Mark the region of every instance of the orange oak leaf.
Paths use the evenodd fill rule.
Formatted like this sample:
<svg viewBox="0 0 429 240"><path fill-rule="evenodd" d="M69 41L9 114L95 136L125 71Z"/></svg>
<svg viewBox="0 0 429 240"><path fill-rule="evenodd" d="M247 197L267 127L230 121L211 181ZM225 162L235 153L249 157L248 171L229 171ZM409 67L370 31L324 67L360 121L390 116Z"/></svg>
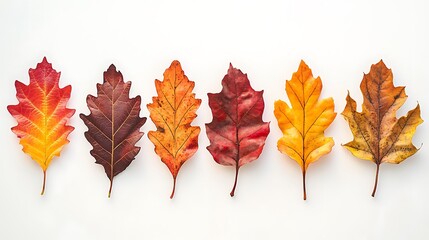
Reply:
<svg viewBox="0 0 429 240"><path fill-rule="evenodd" d="M276 101L274 105L275 108L274 113L278 121L279 128L282 130L283 135L278 141L277 145L280 152L287 155L294 160L301 166L303 179L303 188L304 200L306 200L306 190L305 177L309 165L317 160L322 156L330 152L334 144L332 137L325 137L324 132L336 117L334 110L334 102L332 98L328 98L319 100L322 88L322 82L320 77L314 78L311 69L306 65L304 61L301 61L298 71L294 73L291 80L286 81L286 91L291 104L290 108L288 104L281 100Z"/></svg>
<svg viewBox="0 0 429 240"><path fill-rule="evenodd" d="M206 124L206 132L211 144L207 148L216 162L222 165L235 167L235 181L230 196L234 196L237 183L239 168L244 165L257 159L261 153L265 143L266 138L270 131L269 122L263 122L262 117L264 106L263 91L255 91L251 86L247 74L243 74L241 70L234 68L231 63L228 72L222 80L222 91L216 94L208 93L209 103L213 115L213 119L211 123Z"/></svg>
<svg viewBox="0 0 429 240"><path fill-rule="evenodd" d="M196 111L199 107L201 103L201 99L196 99L195 95L192 91L195 85L195 83L187 78L182 69L179 61L175 60L171 65L164 73L164 81L155 80L155 83L158 96L153 97L153 103L148 104L147 106L150 113L150 117L158 130L148 132L148 137L155 146L155 152L167 166L172 174L173 178L173 189L170 198L173 198L176 185L176 179L181 166L198 150L198 136L200 132L200 127L190 125L196 117Z"/></svg>
<svg viewBox="0 0 429 240"><path fill-rule="evenodd" d="M115 176L125 170L131 163L140 150L140 147L134 146L144 134L140 130L146 121L146 117L140 118L140 110L141 98L139 95L133 98L129 98L129 93L132 82L124 82L123 77L120 71L116 71L116 67L112 64L104 74L104 79L103 84L97 84L97 97L90 95L87 96L87 104L91 112L89 115L80 114L80 116L88 128L85 137L94 148L89 153L96 159L96 163L100 164L104 167L106 174L110 181L110 186L108 196L110 198L112 190L113 180Z"/></svg>
<svg viewBox="0 0 429 240"><path fill-rule="evenodd" d="M71 89L70 85L63 88L59 88L59 83L60 73L55 71L45 57L41 63L37 64L36 69L29 69L30 82L28 86L16 80L15 84L17 93L16 96L19 102L17 105L9 105L7 108L10 113L17 121L19 124L11 129L20 139L20 143L23 147L23 151L39 164L43 171L44 177L41 195L45 192L46 172L54 156L60 156L61 149L70 141L66 138L75 128L66 124L76 110L65 108L70 97Z"/></svg>
<svg viewBox="0 0 429 240"><path fill-rule="evenodd" d="M362 112L356 112L356 102L348 95L346 99L347 103L342 114L348 122L354 137L353 141L342 145L346 148L355 156L362 159L373 161L376 165L376 174L374 188L372 194L374 198L377 187L380 164L385 162L398 164L419 150L412 143L412 138L416 130L417 126L423 122L420 116L420 107L418 103L416 108L408 112L407 115L397 119L396 114L397 110L403 105L407 97L405 93L405 87L394 87L393 82L393 75L391 69L388 69L382 60L378 64L372 65L369 73L364 75L363 79L360 86L363 96Z"/></svg>

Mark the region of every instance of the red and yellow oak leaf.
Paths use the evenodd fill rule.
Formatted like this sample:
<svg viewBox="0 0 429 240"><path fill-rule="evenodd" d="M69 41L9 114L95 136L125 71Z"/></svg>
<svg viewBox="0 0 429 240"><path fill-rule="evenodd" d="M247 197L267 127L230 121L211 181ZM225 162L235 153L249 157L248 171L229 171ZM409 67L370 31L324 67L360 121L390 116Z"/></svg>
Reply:
<svg viewBox="0 0 429 240"><path fill-rule="evenodd" d="M46 172L52 160L56 156L60 156L61 149L70 141L66 138L75 128L66 124L76 110L65 108L70 97L71 89L70 85L63 88L59 88L59 83L60 73L55 71L44 57L43 61L37 65L36 69L29 69L30 82L28 86L16 80L15 84L17 93L16 95L19 102L17 105L8 105L8 110L19 124L11 129L20 139L20 143L23 147L23 151L39 164L43 171L44 177L42 190L41 194L43 195L45 190Z"/></svg>
<svg viewBox="0 0 429 240"><path fill-rule="evenodd" d="M334 110L334 102L332 98L327 98L319 101L322 88L322 82L320 77L314 78L311 69L306 65L304 61L301 61L298 71L294 73L291 80L286 81L286 91L291 104L291 108L288 104L281 100L276 101L274 105L275 108L274 113L278 121L279 128L282 130L283 135L278 141L277 145L280 152L287 155L294 160L301 166L303 179L303 186L304 200L306 200L306 191L305 178L308 166L312 163L316 161L322 156L330 152L334 144L332 137L325 137L324 132L336 117Z"/></svg>
<svg viewBox="0 0 429 240"><path fill-rule="evenodd" d="M141 98L139 95L133 98L129 98L129 93L131 86L131 82L124 82L123 77L120 71L116 71L116 67L112 64L104 74L104 80L103 84L97 84L97 97L90 95L87 96L87 104L91 113L88 115L80 114L80 116L88 128L85 137L94 148L89 153L96 159L96 163L101 164L104 168L106 174L110 181L110 185L108 197L111 196L113 181L114 177L126 169L131 163L139 152L141 147L134 146L144 134L140 130L146 121L145 117L139 117L140 111Z"/></svg>
<svg viewBox="0 0 429 240"><path fill-rule="evenodd" d="M207 148L217 163L227 166L234 166L236 171L234 185L230 194L233 198L235 191L240 167L257 159L261 153L265 143L266 138L270 131L269 126L269 122L263 122L262 117L264 106L263 91L255 91L251 86L248 77L239 70L230 65L228 72L222 80L222 91L216 94L208 93L209 105L212 111L213 119L211 123L206 124L206 132L211 144Z"/></svg>
<svg viewBox="0 0 429 240"><path fill-rule="evenodd" d="M157 129L156 131L149 131L148 136L151 141L155 146L155 152L168 167L173 177L173 189L170 198L173 198L176 185L176 179L181 166L198 150L198 136L200 132L200 127L196 126L191 126L192 121L197 117L196 112L201 103L201 99L196 99L195 95L192 91L195 85L195 83L187 78L182 69L179 61L175 60L171 65L164 73L164 81L155 80L155 83L158 96L153 97L153 102L147 105L151 118Z"/></svg>
<svg viewBox="0 0 429 240"><path fill-rule="evenodd" d="M412 138L416 130L417 126L423 122L420 116L420 107L418 103L416 108L408 112L407 115L397 119L396 114L397 110L403 105L407 97L405 93L405 87L394 87L393 82L393 75L391 69L388 69L382 60L378 64L372 65L369 73L364 75L363 79L360 86L363 96L362 112L357 112L356 107L356 102L348 95L346 99L347 103L342 114L348 122L354 137L353 141L343 145L354 155L359 158L372 161L376 164L376 174L374 188L372 194L374 198L377 187L380 164L385 162L398 164L419 150L412 143Z"/></svg>

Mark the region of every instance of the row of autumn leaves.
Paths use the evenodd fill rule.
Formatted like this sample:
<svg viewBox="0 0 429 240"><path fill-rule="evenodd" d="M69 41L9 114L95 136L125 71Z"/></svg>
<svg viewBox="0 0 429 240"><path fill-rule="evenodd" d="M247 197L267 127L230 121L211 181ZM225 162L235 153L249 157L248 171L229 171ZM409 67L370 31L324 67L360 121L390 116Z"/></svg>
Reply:
<svg viewBox="0 0 429 240"><path fill-rule="evenodd" d="M396 119L396 112L406 100L405 87L394 87L392 71L381 61L371 67L370 73L364 75L361 87L364 99L361 113L356 111L356 103L349 95L343 114L349 125L354 136L354 140L344 145L354 155L359 158L373 161L377 166L373 197L376 190L380 163L399 163L419 150L412 144L412 138L418 125L422 123L419 105L401 118ZM264 108L263 91L253 91L246 74L231 66L222 81L223 90L219 93L208 93L209 103L213 116L212 122L205 125L210 144L207 148L217 163L236 168L234 185L230 195L234 196L239 168L259 157L270 129L269 123L261 121ZM35 69L29 69L30 81L29 86L17 81L15 82L19 104L7 106L9 111L19 124L11 129L19 138L24 152L40 165L44 174L42 193L44 193L47 169L54 156L59 156L63 146L69 142L67 138L74 128L66 124L75 111L66 107L71 93L71 86L59 87L60 73L54 70L45 58ZM84 135L93 148L90 152L98 164L102 165L110 181L109 198L111 193L114 176L126 169L138 154L140 147L134 146L144 134L140 130L147 119L140 117L141 96L129 98L130 82L124 82L122 74L112 64L104 74L104 82L97 85L97 96L88 95L87 104L91 113L89 115L79 114L88 128ZM304 196L306 200L305 177L308 166L324 155L330 152L334 144L332 137L324 137L324 131L332 122L336 116L333 98L319 100L322 84L320 77L314 78L309 67L302 60L298 70L286 84L286 89L291 105L281 100L276 101L274 112L283 135L277 142L278 150L287 155L302 167ZM148 136L155 146L155 151L173 174L174 183L171 199L174 195L177 175L181 166L197 151L200 126L191 126L202 99L196 99L193 90L195 83L187 78L178 61L173 61L171 65L165 72L163 81L154 80L158 96L153 97L153 102L147 105L152 120L157 127L156 131L149 131Z"/></svg>

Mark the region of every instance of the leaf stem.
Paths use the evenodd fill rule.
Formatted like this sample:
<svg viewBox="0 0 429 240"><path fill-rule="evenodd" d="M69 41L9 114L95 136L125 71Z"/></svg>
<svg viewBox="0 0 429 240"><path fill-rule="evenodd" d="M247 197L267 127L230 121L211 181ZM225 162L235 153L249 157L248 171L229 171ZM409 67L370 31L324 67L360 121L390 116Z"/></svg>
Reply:
<svg viewBox="0 0 429 240"><path fill-rule="evenodd" d="M237 162L236 167L235 179L234 184L232 190L230 194L231 197L233 197L235 192L236 187L238 178L239 166Z"/></svg>
<svg viewBox="0 0 429 240"><path fill-rule="evenodd" d="M113 179L114 178L110 179L110 186L108 194L108 198L112 197L111 196L112 189L113 183Z"/></svg>
<svg viewBox="0 0 429 240"><path fill-rule="evenodd" d="M42 188L41 195L44 195L46 182L46 170L43 170L43 183Z"/></svg>
<svg viewBox="0 0 429 240"><path fill-rule="evenodd" d="M173 177L173 179L174 179L172 192L170 196L170 198L171 200L174 196L176 185L176 177Z"/></svg>
<svg viewBox="0 0 429 240"><path fill-rule="evenodd" d="M303 200L306 200L307 199L306 192L306 171L307 170L303 169L302 173L303 179L302 177L303 181Z"/></svg>
<svg viewBox="0 0 429 240"><path fill-rule="evenodd" d="M376 174L374 188L372 193L372 197L375 197L375 194L377 189L378 181L379 171L380 163L375 164L377 165L376 170Z"/></svg>

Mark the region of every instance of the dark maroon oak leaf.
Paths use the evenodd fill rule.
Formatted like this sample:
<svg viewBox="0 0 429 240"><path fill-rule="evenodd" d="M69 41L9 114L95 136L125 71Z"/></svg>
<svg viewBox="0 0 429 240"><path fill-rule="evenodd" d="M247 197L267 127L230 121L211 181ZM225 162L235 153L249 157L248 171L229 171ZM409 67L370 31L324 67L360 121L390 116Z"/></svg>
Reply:
<svg viewBox="0 0 429 240"><path fill-rule="evenodd" d="M135 158L141 147L134 146L144 134L140 129L146 121L146 117L140 118L140 111L141 97L129 98L129 91L131 86L131 82L124 82L123 77L120 71L116 71L116 67L112 64L104 74L104 80L103 84L97 84L97 97L90 95L87 96L87 104L91 113L88 115L80 114L80 116L88 128L85 137L94 148L89 152L96 160L97 163L103 166L110 181L109 198L111 194L114 176L125 170Z"/></svg>
<svg viewBox="0 0 429 240"><path fill-rule="evenodd" d="M216 94L208 93L209 103L213 115L213 119L211 123L206 124L206 132L211 144L207 148L217 163L227 166L235 166L236 172L234 185L230 195L234 196L238 175L239 168L244 165L257 159L261 153L265 143L266 138L269 133L269 122L262 122L262 116L264 109L263 91L254 91L250 85L248 77L239 70L230 65L227 75L223 78L222 83L223 88L221 92Z"/></svg>

